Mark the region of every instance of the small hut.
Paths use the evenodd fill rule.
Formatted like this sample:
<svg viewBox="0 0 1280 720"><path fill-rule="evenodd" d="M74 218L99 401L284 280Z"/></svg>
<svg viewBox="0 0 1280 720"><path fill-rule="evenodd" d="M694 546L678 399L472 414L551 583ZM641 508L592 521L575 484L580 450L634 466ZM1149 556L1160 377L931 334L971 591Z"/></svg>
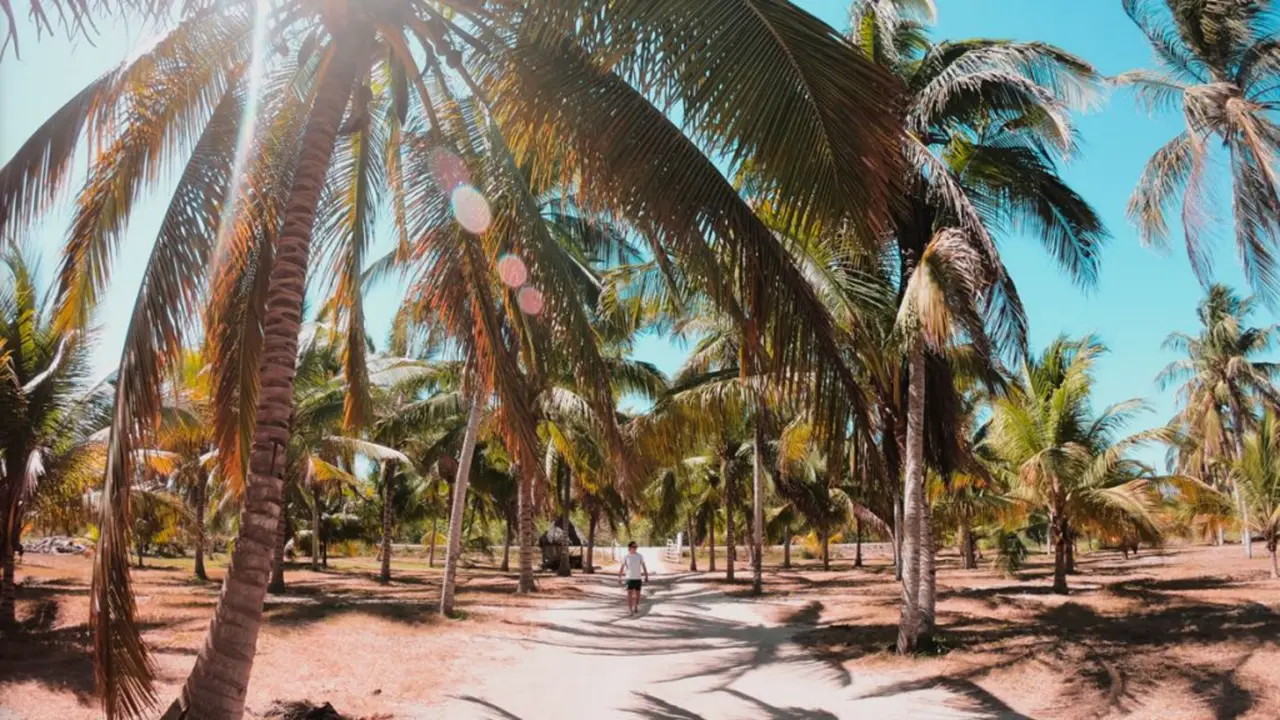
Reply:
<svg viewBox="0 0 1280 720"><path fill-rule="evenodd" d="M571 569L583 569L583 545L581 537L572 522L568 522L568 534L562 529L560 520L556 519L548 530L542 534L538 541L542 556L542 570L555 570L559 568L561 546L567 545Z"/></svg>

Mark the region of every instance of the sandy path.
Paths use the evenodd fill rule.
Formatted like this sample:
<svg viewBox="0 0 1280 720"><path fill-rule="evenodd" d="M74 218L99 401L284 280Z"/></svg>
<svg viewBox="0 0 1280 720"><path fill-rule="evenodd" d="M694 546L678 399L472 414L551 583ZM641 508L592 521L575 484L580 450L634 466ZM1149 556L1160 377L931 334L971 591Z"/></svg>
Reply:
<svg viewBox="0 0 1280 720"><path fill-rule="evenodd" d="M451 720L563 720L567 718L646 718L654 720L742 719L821 720L851 718L994 718L969 699L939 688L900 693L877 692L899 678L852 677L840 666L819 661L789 642L796 629L778 626L762 618L762 606L745 599L729 597L685 574L655 574L638 617L628 617L615 575L605 572L589 588L588 599L564 603L539 613L540 628L529 640L507 642L505 661L476 683L457 688L442 708L423 709L421 716ZM651 571L657 557L646 552Z"/></svg>

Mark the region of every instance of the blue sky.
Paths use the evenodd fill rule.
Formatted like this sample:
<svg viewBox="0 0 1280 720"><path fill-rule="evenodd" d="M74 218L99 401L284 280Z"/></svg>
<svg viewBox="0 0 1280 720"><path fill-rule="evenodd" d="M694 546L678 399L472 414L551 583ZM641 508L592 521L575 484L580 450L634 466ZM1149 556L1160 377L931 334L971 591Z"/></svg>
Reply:
<svg viewBox="0 0 1280 720"><path fill-rule="evenodd" d="M1064 169L1069 182L1099 210L1113 236L1103 255L1099 285L1088 293L1076 287L1052 265L1034 237L1003 237L1000 246L1031 319L1032 344L1038 348L1060 333L1075 335L1097 332L1112 351L1099 365L1097 401L1101 405L1137 396L1150 398L1154 409L1142 425L1161 424L1175 408L1172 393L1159 393L1153 378L1170 358L1159 346L1169 331L1194 329L1194 309L1201 291L1179 246L1169 254L1143 248L1123 212L1146 158L1180 129L1177 117L1148 117L1125 93L1104 97L1098 109L1080 118L1081 155ZM934 34L936 38L990 37L1051 42L1092 62L1106 75L1152 64L1150 52L1141 35L1123 14L1119 0L1075 0L1069 3L1040 0L938 0L940 19ZM36 42L32 27L22 26L23 54L20 62L9 52L0 64L0 156L5 161L38 124L77 91L147 38L139 28L107 27L95 46L57 36ZM101 317L105 335L94 364L103 372L114 365L147 252L159 225L169 187L167 181L133 219ZM639 344L637 354L670 372L682 362L685 351L658 337L647 337ZM66 212L53 212L32 240L45 250L45 271L51 270L66 224ZM841 0L800 0L800 4L836 27L845 27L848 3ZM393 310L390 290L369 297L372 331L381 334ZM1223 243L1217 256L1218 279L1240 287L1241 281L1232 250Z"/></svg>

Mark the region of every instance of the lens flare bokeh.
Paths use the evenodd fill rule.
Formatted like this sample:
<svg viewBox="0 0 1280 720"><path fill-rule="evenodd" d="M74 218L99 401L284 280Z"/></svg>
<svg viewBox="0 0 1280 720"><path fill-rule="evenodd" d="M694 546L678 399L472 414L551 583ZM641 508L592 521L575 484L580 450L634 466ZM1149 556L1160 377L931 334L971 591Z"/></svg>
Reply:
<svg viewBox="0 0 1280 720"><path fill-rule="evenodd" d="M470 185L460 185L453 190L451 196L451 203L454 216L458 223L469 232L477 235L482 234L487 230L491 222L491 216L489 206L482 194Z"/></svg>
<svg viewBox="0 0 1280 720"><path fill-rule="evenodd" d="M528 271L523 261L517 256L509 254L503 256L498 260L497 267L499 276L503 283L511 288L518 288L524 285L528 278Z"/></svg>
<svg viewBox="0 0 1280 720"><path fill-rule="evenodd" d="M460 185L470 185L470 177L465 165L457 155L448 150L441 148L437 148L431 152L429 162L431 171L438 185L446 190L451 192Z"/></svg>
<svg viewBox="0 0 1280 720"><path fill-rule="evenodd" d="M529 315L536 315L540 314L544 306L544 299L542 293L536 288L530 286L526 286L521 288L517 294L517 304L523 312Z"/></svg>

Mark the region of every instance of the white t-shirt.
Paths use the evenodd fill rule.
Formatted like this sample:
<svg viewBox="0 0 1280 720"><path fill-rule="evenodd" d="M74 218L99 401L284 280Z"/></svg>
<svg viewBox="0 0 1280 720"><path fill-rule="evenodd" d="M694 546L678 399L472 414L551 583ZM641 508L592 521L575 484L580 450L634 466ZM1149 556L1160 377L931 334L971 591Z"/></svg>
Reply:
<svg viewBox="0 0 1280 720"><path fill-rule="evenodd" d="M638 553L633 554L627 553L622 561L626 579L631 580L641 580L643 576L643 557Z"/></svg>

